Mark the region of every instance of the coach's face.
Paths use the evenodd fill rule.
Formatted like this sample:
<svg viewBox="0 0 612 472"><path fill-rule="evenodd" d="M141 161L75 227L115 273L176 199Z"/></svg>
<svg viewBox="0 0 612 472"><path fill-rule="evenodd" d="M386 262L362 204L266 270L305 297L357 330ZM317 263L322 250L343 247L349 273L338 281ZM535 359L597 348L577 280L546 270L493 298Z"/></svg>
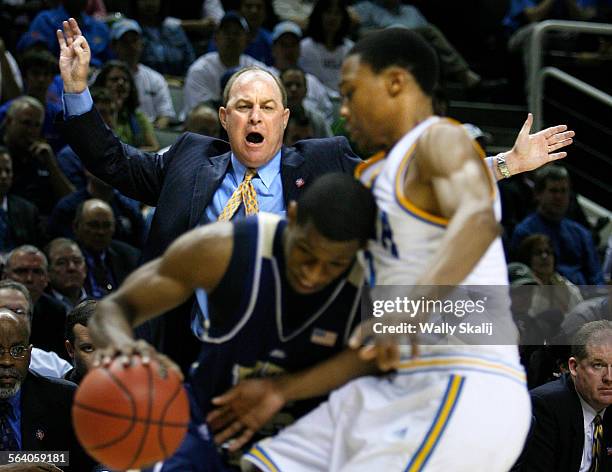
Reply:
<svg viewBox="0 0 612 472"><path fill-rule="evenodd" d="M587 358L580 360L570 356L568 365L577 391L587 403L597 411L609 406L612 404L612 332L608 332L608 335L598 338L597 342L587 344Z"/></svg>
<svg viewBox="0 0 612 472"><path fill-rule="evenodd" d="M230 91L227 106L219 109L220 122L227 132L232 150L241 163L250 168L258 168L270 161L282 146L284 132L289 116L289 111L283 105L281 92L277 84L271 76L265 72L253 71L244 73L234 83Z"/></svg>

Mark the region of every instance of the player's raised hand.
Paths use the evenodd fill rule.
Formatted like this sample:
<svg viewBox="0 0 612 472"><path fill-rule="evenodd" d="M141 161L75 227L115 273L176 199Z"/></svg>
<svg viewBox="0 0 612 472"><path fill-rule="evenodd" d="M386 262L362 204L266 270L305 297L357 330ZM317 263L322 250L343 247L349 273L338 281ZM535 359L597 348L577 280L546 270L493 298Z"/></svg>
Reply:
<svg viewBox="0 0 612 472"><path fill-rule="evenodd" d="M78 25L74 17L68 20L63 22L63 30L56 31L60 49L59 67L64 86L64 91L68 93L80 93L87 88L87 81L91 56L91 52L89 46Z"/></svg>
<svg viewBox="0 0 612 472"><path fill-rule="evenodd" d="M533 116L530 112L525 122L519 133L512 149L506 154L507 166L512 175L533 170L555 160L561 159L567 156L567 151L556 152L560 149L572 144L575 132L567 129L567 125L559 125L547 128L534 134L530 134L531 127L533 122Z"/></svg>
<svg viewBox="0 0 612 472"><path fill-rule="evenodd" d="M285 405L285 400L277 383L277 379L250 379L242 381L222 395L215 398L211 402L217 407L207 415L207 421L214 434L216 444L222 444L231 439L229 446L230 452L237 451L251 439L253 435L273 417Z"/></svg>

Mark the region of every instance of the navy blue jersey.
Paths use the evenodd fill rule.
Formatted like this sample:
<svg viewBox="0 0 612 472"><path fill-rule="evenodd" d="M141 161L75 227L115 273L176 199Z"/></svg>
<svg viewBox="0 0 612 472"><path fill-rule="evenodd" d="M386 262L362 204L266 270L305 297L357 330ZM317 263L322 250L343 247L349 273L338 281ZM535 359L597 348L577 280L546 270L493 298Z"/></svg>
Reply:
<svg viewBox="0 0 612 472"><path fill-rule="evenodd" d="M234 247L229 266L217 288L207 296L199 289L198 299L203 316L198 317L198 334L204 344L197 365L192 374L191 382L194 394L204 413L210 410L210 400L245 378L267 376L301 370L327 359L343 350L351 331L359 321L358 311L363 280L362 270L356 262L341 278L319 293L308 296L297 294L286 281L282 237L286 222L275 215L261 213L257 216L234 223ZM314 404L301 402L288 408L287 422L307 412Z"/></svg>

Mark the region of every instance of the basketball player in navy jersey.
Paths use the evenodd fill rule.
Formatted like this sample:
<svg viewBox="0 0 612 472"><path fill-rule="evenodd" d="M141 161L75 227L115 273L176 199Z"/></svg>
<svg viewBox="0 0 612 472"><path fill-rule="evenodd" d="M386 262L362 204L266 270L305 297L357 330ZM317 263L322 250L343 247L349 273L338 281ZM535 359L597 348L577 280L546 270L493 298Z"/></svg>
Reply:
<svg viewBox="0 0 612 472"><path fill-rule="evenodd" d="M103 300L90 324L90 331L96 345L104 348L97 354L107 362L120 352L127 356L138 353L145 357L156 355L151 347L132 338L132 328L182 302L196 290L205 290L207 297L207 309L201 327L202 351L189 383L193 421L186 439L176 455L165 463L162 470L224 470L203 419L211 408L211 398L221 394L243 378L302 371L343 351L351 331L359 320L360 293L364 278L361 268L355 262L355 255L365 244L373 227L375 208L370 192L352 177L344 174L328 174L317 179L300 200L289 207L287 221L266 213L235 223L215 223L190 231L172 244L163 257L150 262L133 273L118 291ZM311 383L307 377L296 385L289 382L286 400L298 400L323 395L359 373L373 372L373 365L361 362L353 351L339 354L340 365L346 365L347 357L353 358L350 378L329 365L328 382ZM281 427L312 408L313 404L297 403L285 411L277 426Z"/></svg>

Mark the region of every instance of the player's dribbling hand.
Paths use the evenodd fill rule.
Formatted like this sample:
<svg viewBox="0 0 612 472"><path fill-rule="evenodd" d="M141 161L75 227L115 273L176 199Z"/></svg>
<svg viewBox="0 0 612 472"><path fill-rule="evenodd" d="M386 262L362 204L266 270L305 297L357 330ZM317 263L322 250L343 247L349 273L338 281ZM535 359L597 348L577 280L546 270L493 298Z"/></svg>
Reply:
<svg viewBox="0 0 612 472"><path fill-rule="evenodd" d="M63 21L63 30L57 30L56 33L60 49L59 67L64 86L64 90L68 93L80 93L87 88L87 79L89 71L89 65L91 57L91 52L89 46L78 25L74 18L71 18L67 21Z"/></svg>
<svg viewBox="0 0 612 472"><path fill-rule="evenodd" d="M380 334L375 333L374 324L381 322L376 318L363 321L353 332L349 341L349 347L353 349L359 349L359 357L364 361L371 361L375 360L379 369L384 372L397 369L401 361L400 350L400 346L409 342L411 346L411 357L417 357L419 354L419 349L418 340L416 335L403 334L404 335ZM385 315L385 324L395 322L407 322L406 316L400 315Z"/></svg>
<svg viewBox="0 0 612 472"><path fill-rule="evenodd" d="M132 340L134 339L118 344L110 345L104 348L100 348L96 349L93 365L95 367L101 366L106 367L110 366L114 359L118 358L124 367L129 367L134 356L140 356L143 365L148 365L153 358L159 363L161 368L175 370L179 375L181 382L184 378L181 369L168 357L158 352L150 345L142 340Z"/></svg>
<svg viewBox="0 0 612 472"><path fill-rule="evenodd" d="M207 415L206 420L214 434L215 444L222 444L231 439L229 446L229 451L234 452L238 450L248 442L256 432L268 422L285 404L285 399L276 379L249 379L243 381L220 396L216 397L211 402L217 407Z"/></svg>

